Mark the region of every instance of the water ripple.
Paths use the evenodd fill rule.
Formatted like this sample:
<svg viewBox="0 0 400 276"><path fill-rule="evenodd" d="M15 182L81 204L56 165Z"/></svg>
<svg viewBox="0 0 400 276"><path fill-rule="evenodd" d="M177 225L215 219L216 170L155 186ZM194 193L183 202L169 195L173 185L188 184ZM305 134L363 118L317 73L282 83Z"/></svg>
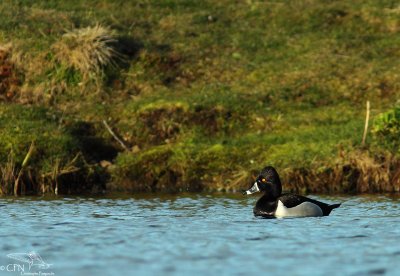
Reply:
<svg viewBox="0 0 400 276"><path fill-rule="evenodd" d="M377 196L330 197L316 198L328 202L343 202L342 206L334 211L330 217L269 220L255 218L251 212L257 198L207 194L203 195L158 195L141 197L95 198L72 197L51 199L23 198L1 198L0 203L4 210L0 230L0 265L8 264L7 254L36 251L48 262L54 264L52 268L57 275L122 275L126 274L145 275L171 274L176 275L194 274L199 275L240 275L265 274L312 275L332 274L337 275L397 275L400 252L397 245L400 238L398 222L399 198Z"/></svg>

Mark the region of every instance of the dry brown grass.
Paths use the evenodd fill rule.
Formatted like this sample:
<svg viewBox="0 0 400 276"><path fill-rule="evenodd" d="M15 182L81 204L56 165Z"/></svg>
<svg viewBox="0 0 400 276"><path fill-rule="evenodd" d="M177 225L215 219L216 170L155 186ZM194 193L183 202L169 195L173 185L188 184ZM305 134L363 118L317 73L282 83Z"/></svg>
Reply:
<svg viewBox="0 0 400 276"><path fill-rule="evenodd" d="M374 193L379 192L392 193L400 191L400 160L390 153L376 155L376 156L365 150L357 150L347 153L341 153L335 165L318 169L314 168L310 169L289 169L284 172L285 185L288 190L306 193L308 192L323 193Z"/></svg>
<svg viewBox="0 0 400 276"><path fill-rule="evenodd" d="M11 152L8 157L7 163L4 163L6 164L0 166L0 175L1 173L0 182L0 195L9 195L13 193L14 185L17 178L17 172L16 170L14 156L12 152Z"/></svg>
<svg viewBox="0 0 400 276"><path fill-rule="evenodd" d="M0 99L4 101L10 101L14 99L17 95L19 91L20 87L20 81L18 72L16 64L17 60L17 55L13 51L13 47L11 43L7 43L9 44L0 45Z"/></svg>
<svg viewBox="0 0 400 276"><path fill-rule="evenodd" d="M399 176L400 168L398 159L393 156L393 154L388 153L377 156L370 155L371 153L364 151L356 151L349 155L349 165L359 173L355 185L356 191L360 193L381 192L399 192L400 186Z"/></svg>
<svg viewBox="0 0 400 276"><path fill-rule="evenodd" d="M109 28L99 25L95 25L97 26L77 29L67 32L62 36L61 40L53 45L56 57L61 63L70 68L73 68L77 70L81 73L84 80L86 80L103 74L105 66L116 66L116 61L122 56L115 48L117 41L114 37L113 33Z"/></svg>
<svg viewBox="0 0 400 276"><path fill-rule="evenodd" d="M42 174L41 179L41 191L43 194L48 193L53 193L57 195L59 192L60 186L62 182L60 184L60 176L67 175L76 173L81 169L76 164L80 158L83 158L81 154L79 153L70 161L65 164L59 159L57 158L52 165L51 171L46 173Z"/></svg>
<svg viewBox="0 0 400 276"><path fill-rule="evenodd" d="M21 165L18 165L15 160L13 152L10 152L6 163L0 165L0 195L15 195L13 196L24 195L27 193L44 194L48 193L57 195L60 189L63 190L65 181L61 180L61 177L75 175L79 173L80 169L77 163L83 160L82 154L78 153L73 159L68 162L63 162L60 159L56 158L51 167L51 171L42 173L33 170L27 166L30 158L34 152L34 144L32 143Z"/></svg>
<svg viewBox="0 0 400 276"><path fill-rule="evenodd" d="M16 42L0 45L0 99L4 101L10 101L25 104L40 103L45 99L49 98L50 93L47 93L50 89L48 84L49 80L43 77L49 69L53 67L52 62L48 60L47 56L48 52L38 53L34 51L26 51L24 44L17 40Z"/></svg>

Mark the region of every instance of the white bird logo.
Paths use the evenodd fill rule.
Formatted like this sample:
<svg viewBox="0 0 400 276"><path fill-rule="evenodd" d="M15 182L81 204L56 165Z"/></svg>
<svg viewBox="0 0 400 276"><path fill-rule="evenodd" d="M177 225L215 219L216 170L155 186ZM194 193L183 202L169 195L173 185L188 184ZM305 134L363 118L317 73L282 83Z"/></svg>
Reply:
<svg viewBox="0 0 400 276"><path fill-rule="evenodd" d="M52 265L43 261L43 260L39 254L35 252L31 251L33 252L25 253L12 253L7 255L7 257L8 257L15 260L27 263L29 264L29 270L30 270L32 266L36 266L40 269L47 269Z"/></svg>

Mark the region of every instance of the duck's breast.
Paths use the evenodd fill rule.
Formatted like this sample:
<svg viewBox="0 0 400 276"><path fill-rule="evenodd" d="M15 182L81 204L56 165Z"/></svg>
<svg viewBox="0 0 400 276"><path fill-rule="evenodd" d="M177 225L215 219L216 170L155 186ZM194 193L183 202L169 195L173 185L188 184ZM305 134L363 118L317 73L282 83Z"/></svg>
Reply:
<svg viewBox="0 0 400 276"><path fill-rule="evenodd" d="M314 217L323 216L323 213L321 208L317 205L311 202L302 202L302 203L291 208L287 208L279 199L278 202L277 208L275 212L275 217L279 218L286 217Z"/></svg>

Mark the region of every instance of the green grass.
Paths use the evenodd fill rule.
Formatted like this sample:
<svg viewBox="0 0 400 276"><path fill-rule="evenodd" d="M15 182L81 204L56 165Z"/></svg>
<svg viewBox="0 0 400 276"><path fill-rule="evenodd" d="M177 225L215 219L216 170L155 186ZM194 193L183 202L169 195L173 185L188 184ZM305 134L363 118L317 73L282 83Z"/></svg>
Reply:
<svg viewBox="0 0 400 276"><path fill-rule="evenodd" d="M312 171L336 166L341 152L351 152L359 149L364 125L365 102L370 99L372 106L372 118L392 106L400 86L398 66L400 36L399 7L394 1L241 1L237 2L209 0L205 1L186 0L133 2L129 1L27 1L5 0L0 5L0 44L13 43L13 53L22 55L23 61L15 64L24 81L13 104L3 103L0 123L4 129L0 146L3 163L12 148L22 158L32 140L38 141L38 147L43 148L42 161L58 157L70 160L81 150L89 163L95 166L104 159L112 163L107 172L111 189L154 190L238 189L244 185L250 176L267 164L275 165L280 170L304 168ZM76 28L94 27L98 24L113 30L118 43L114 46L124 57L117 67L105 67L102 77L83 82L84 74L56 61L54 45L61 41L63 34ZM102 125L101 120L107 120L113 129L133 151L124 151ZM369 149L372 154L381 150L376 142ZM53 120L50 113L63 118L62 123ZM368 146L373 141L369 134Z"/></svg>
<svg viewBox="0 0 400 276"><path fill-rule="evenodd" d="M71 136L67 134L65 130L58 122L59 116L47 109L40 107L25 107L20 105L0 104L0 128L2 129L0 141L1 153L1 159L3 163L10 152L14 153L18 162L22 162L32 141L35 142L36 148L38 153L35 160L36 166L40 166L40 163L48 159L57 158L65 158L77 152L76 148L77 141Z"/></svg>

